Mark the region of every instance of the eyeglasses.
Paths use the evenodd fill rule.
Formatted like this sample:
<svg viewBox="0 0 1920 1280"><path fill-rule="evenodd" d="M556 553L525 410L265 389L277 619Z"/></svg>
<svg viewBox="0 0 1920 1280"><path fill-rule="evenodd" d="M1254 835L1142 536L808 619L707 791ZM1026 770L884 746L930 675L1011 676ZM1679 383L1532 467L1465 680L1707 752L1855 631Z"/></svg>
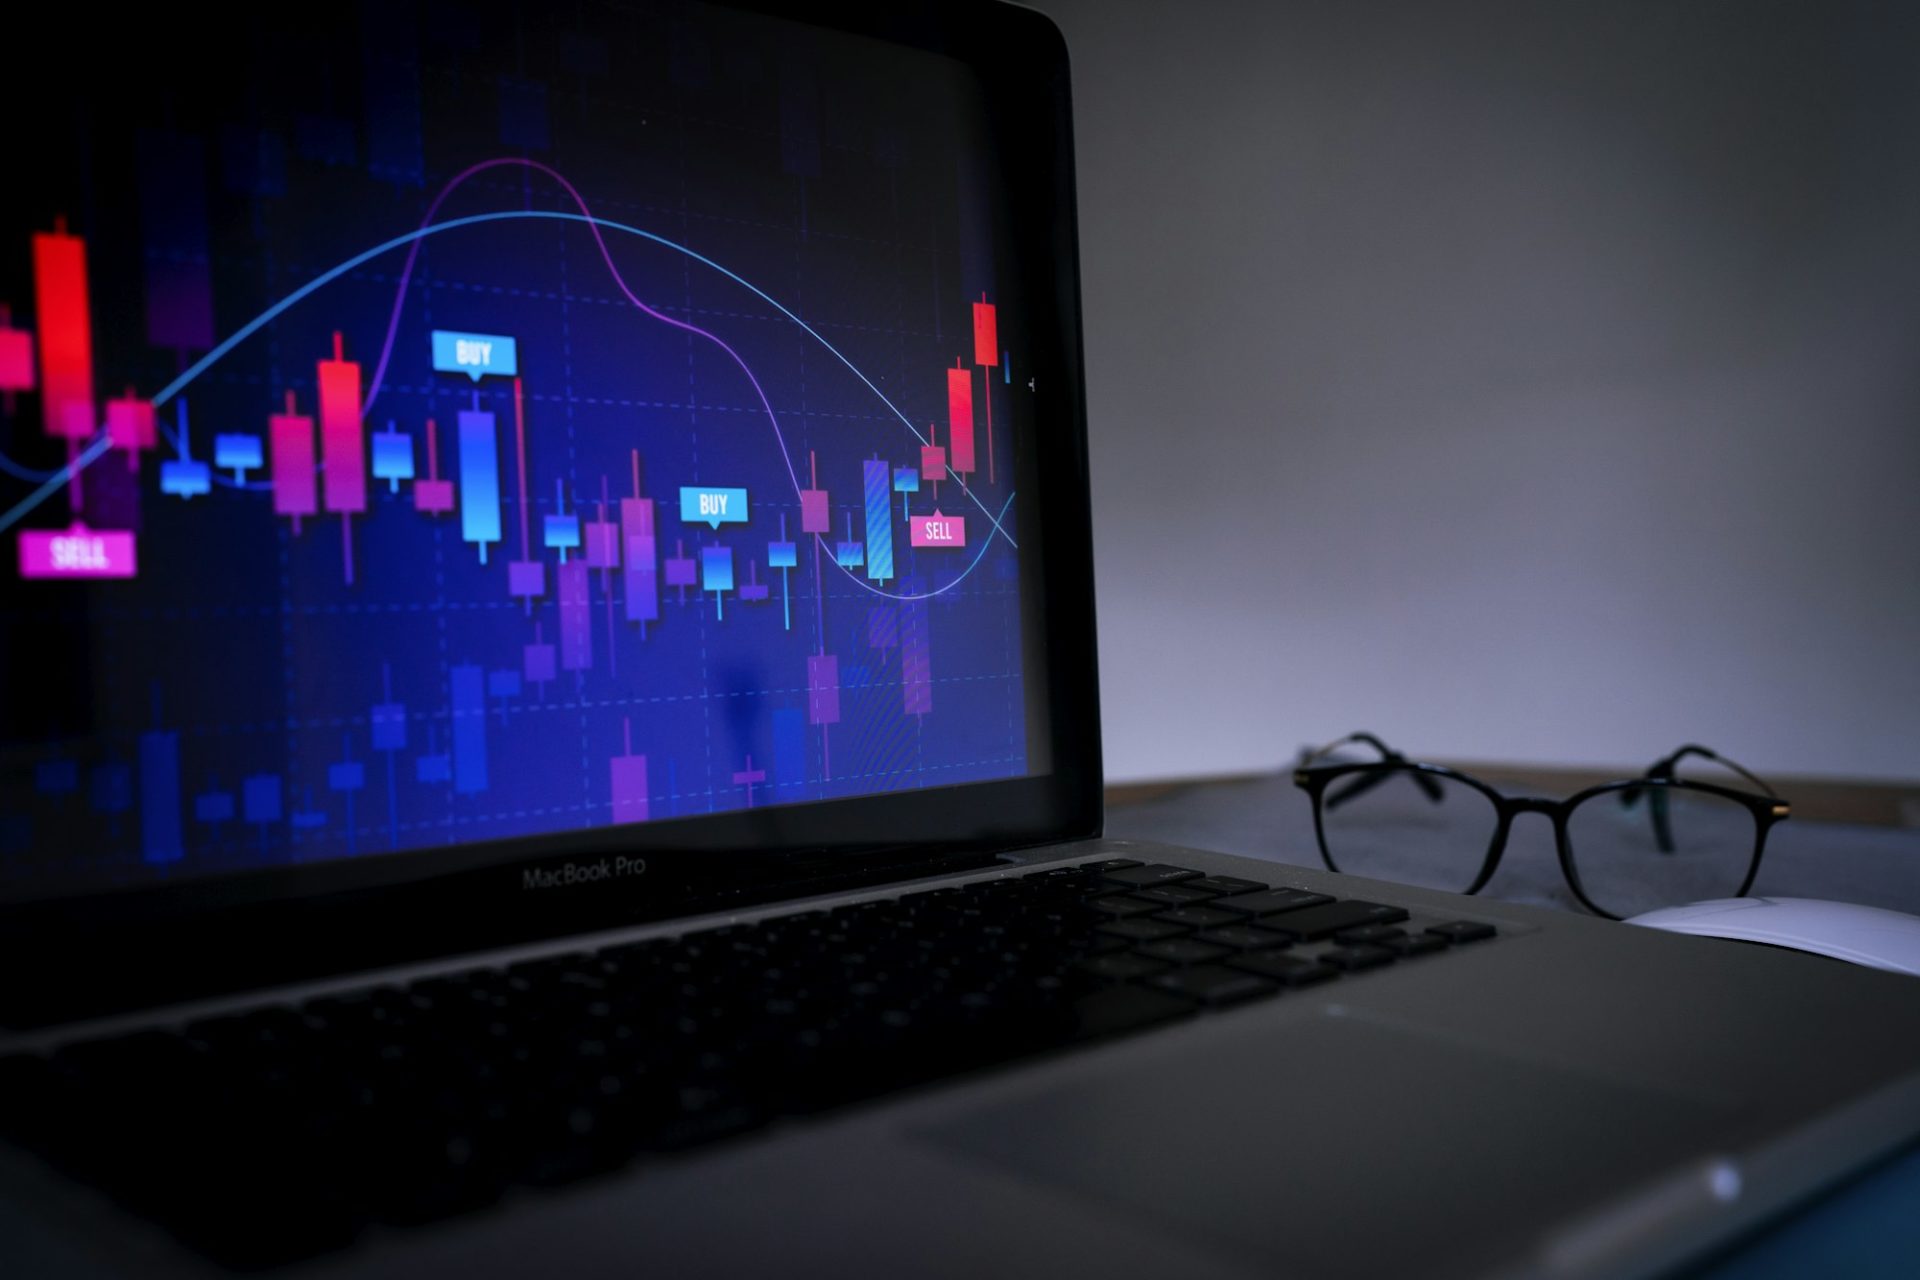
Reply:
<svg viewBox="0 0 1920 1280"><path fill-rule="evenodd" d="M1370 733L1357 733L1304 756L1292 777L1313 801L1315 830L1323 860L1331 870L1472 895L1488 883L1498 867L1514 818L1523 813L1542 813L1553 822L1560 867L1573 894L1590 911L1616 919L1679 903L1745 895L1754 883L1771 827L1790 815L1790 807L1754 774L1706 747L1688 743L1655 763L1641 777L1594 786L1562 800L1506 795L1481 780L1444 766L1411 761ZM1676 768L1689 756L1716 762L1753 784L1759 793L1677 777ZM1315 763L1354 743L1373 749L1380 760Z"/></svg>

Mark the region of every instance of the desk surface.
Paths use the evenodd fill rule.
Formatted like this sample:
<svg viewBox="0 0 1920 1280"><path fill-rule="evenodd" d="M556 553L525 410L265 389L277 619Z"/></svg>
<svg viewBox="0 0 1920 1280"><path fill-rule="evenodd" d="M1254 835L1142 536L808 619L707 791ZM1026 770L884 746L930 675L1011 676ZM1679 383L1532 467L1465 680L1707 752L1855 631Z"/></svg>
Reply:
<svg viewBox="0 0 1920 1280"><path fill-rule="evenodd" d="M1911 1149L1838 1187L1813 1204L1730 1248L1727 1252L1690 1273L1689 1280L1803 1280L1807 1277L1845 1277L1849 1280L1911 1280L1920 1267L1920 1149Z"/></svg>
<svg viewBox="0 0 1920 1280"><path fill-rule="evenodd" d="M1734 1246L1691 1273L1691 1280L1797 1280L1814 1275L1912 1280L1920 1271L1920 1150L1916 1147L1856 1177L1810 1205ZM1107 831L1114 837L1156 840L1275 861L1320 867L1309 803L1285 774L1268 778L1197 784L1143 801L1113 806L1108 812ZM1791 821L1775 831L1755 892L1870 903L1920 915L1920 831ZM1515 826L1504 860L1484 895L1566 910L1579 910L1564 884L1546 823L1523 823Z"/></svg>
<svg viewBox="0 0 1920 1280"><path fill-rule="evenodd" d="M1322 867L1313 831L1311 804L1286 773L1268 777L1194 784L1139 802L1114 805L1107 814L1109 835L1154 840L1286 863ZM1771 832L1754 893L1874 904L1920 916L1920 829L1808 822L1795 819L1782 823ZM1551 826L1543 817L1523 816L1513 827L1503 859L1484 896L1569 911L1581 910L1566 886L1555 854Z"/></svg>

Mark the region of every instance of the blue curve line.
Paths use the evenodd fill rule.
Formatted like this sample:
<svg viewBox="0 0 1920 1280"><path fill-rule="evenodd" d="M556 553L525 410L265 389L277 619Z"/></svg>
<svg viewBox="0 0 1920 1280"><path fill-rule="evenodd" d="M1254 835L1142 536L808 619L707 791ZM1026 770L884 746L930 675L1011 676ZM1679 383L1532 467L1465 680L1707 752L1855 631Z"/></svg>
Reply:
<svg viewBox="0 0 1920 1280"><path fill-rule="evenodd" d="M438 224L396 237L363 252L324 272L272 305L234 333L185 370L153 397L152 404L156 410L181 392L204 372L242 342L318 289L369 261L414 240L463 226L523 216L522 210L469 216ZM45 500L47 493L35 491L0 518L0 532ZM177 451L180 441L167 424L159 423L161 431ZM57 475L65 476L71 473L65 469Z"/></svg>
<svg viewBox="0 0 1920 1280"><path fill-rule="evenodd" d="M863 588L874 594L891 600L914 601L933 598L954 587L971 573L991 546L993 535L989 534L980 544L974 556L965 569L947 584L932 591L912 594L888 592L876 587L848 570L847 576ZM1000 511L1000 519L1004 518L1016 495L1010 494ZM1000 529L999 521L995 520L995 528ZM816 533L816 540L824 543ZM1002 532L1001 537L1009 537ZM989 518L994 519L990 511Z"/></svg>
<svg viewBox="0 0 1920 1280"><path fill-rule="evenodd" d="M47 498L64 486L73 475L87 467L110 447L112 440L103 432L89 446L69 463L55 472L38 488L0 517L0 532L5 532Z"/></svg>
<svg viewBox="0 0 1920 1280"><path fill-rule="evenodd" d="M36 484L67 473L60 469L45 471L26 467L0 452L0 471L24 482ZM211 476L212 481L230 489L251 491L271 489L270 481L244 482L225 477L216 471ZM177 437L163 427L169 441L178 452L179 443ZM6 524L0 524L0 530L5 530Z"/></svg>
<svg viewBox="0 0 1920 1280"><path fill-rule="evenodd" d="M545 210L515 210L473 215L438 223L398 236L320 275L267 310L187 369L153 398L157 409L240 342L311 292L371 259L426 236L472 224L505 220L532 219L562 220L597 225L646 239L681 253L728 277L769 304L815 339L859 378L924 447L928 442L904 413L852 362L809 324L766 292L728 268L690 248L652 232L620 222L569 212ZM1017 550L1018 544L994 514L949 466L948 473L994 525L994 530ZM170 442L179 447L169 431Z"/></svg>
<svg viewBox="0 0 1920 1280"><path fill-rule="evenodd" d="M60 470L44 471L26 467L0 452L0 470L11 476L24 482L37 484L48 480L60 474Z"/></svg>
<svg viewBox="0 0 1920 1280"><path fill-rule="evenodd" d="M747 280L696 251L641 228L581 214L546 210L513 210L463 216L398 235L325 271L266 309L177 376L151 399L156 410L168 402L238 345L312 293L367 262L408 243L461 227L507 220L542 219L590 223L631 234L683 253L737 282L789 318L840 360L881 400L923 445L927 442L910 421L850 360L800 317ZM56 492L73 474L91 464L111 444L104 435L95 444L0 517L0 533L5 531ZM1015 496L1010 494L997 517L949 468L950 474L993 524L993 529L968 567L942 588L914 597L885 592L849 573L850 578L868 591L892 599L925 599L954 588L978 565L996 533L1017 549L1018 544L1001 523ZM177 450L179 441L163 423L160 427Z"/></svg>

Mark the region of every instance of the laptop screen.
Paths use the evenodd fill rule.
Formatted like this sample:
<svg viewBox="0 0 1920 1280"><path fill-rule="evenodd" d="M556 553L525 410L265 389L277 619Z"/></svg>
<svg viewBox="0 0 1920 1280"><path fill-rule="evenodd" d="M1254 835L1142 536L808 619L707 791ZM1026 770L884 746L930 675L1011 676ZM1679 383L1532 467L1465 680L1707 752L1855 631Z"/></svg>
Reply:
<svg viewBox="0 0 1920 1280"><path fill-rule="evenodd" d="M1020 283L998 254L1011 216L975 70L932 52L705 6L587 3L550 18L540 8L384 3L321 22L258 13L229 20L216 44L100 52L50 27L43 66L7 90L14 177L0 211L0 535L7 544L0 621L0 899L15 900L1022 777L1048 767L1032 691L1036 621L1022 599L1023 452L1034 429ZM124 74L148 82L141 113L100 112L87 87Z"/></svg>

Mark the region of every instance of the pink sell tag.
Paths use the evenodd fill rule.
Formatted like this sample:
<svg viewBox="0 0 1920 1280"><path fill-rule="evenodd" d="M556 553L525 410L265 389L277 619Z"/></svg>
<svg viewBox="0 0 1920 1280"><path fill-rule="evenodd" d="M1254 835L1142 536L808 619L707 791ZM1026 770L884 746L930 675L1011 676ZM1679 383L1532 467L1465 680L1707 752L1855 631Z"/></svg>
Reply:
<svg viewBox="0 0 1920 1280"><path fill-rule="evenodd" d="M966 545L965 518L960 516L947 516L936 510L931 516L914 516L910 523L910 544L916 548L960 548Z"/></svg>
<svg viewBox="0 0 1920 1280"><path fill-rule="evenodd" d="M134 578L137 568L134 534L129 531L95 531L77 523L64 531L27 530L22 532L19 541L19 565L22 578L50 579Z"/></svg>

